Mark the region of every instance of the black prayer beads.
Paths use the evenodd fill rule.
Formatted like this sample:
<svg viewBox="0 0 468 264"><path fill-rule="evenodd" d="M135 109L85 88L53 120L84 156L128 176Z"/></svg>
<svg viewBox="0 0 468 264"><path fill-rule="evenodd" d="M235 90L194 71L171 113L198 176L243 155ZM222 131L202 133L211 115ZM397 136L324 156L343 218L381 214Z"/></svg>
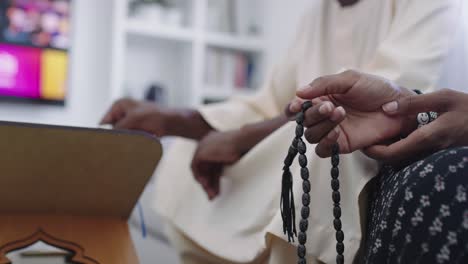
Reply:
<svg viewBox="0 0 468 264"><path fill-rule="evenodd" d="M334 223L334 227L336 231L336 249L337 253L336 262L338 264L344 264L344 234L342 230L341 231L342 226L341 219L340 220L341 214L341 209L340 204L341 196L339 190L340 185L339 180L339 167L338 169L340 159L339 156L339 147L336 143L332 149L332 158L331 156L332 163L331 176L332 178L331 183L331 187L333 191L332 193L333 207Z"/></svg>
<svg viewBox="0 0 468 264"><path fill-rule="evenodd" d="M303 123L305 119L305 113L313 104L308 101L302 105L302 111L297 114L296 121L297 124L295 132L295 137L288 151L288 153L284 161L282 181L282 186L281 201L280 205L283 222L283 231L288 237L289 242L294 241L294 237L297 236L299 244L297 248L298 264L306 264L306 249L305 245L307 240L308 218L310 214L310 210L309 206L311 200L310 196L311 186L309 179L309 171L307 167L306 145L302 139L304 132L304 128ZM336 231L336 251L337 251L336 264L344 264L344 234L342 230L340 201L341 197L339 190L340 184L339 179L339 164L340 160L339 153L339 147L336 143L332 149L332 154L331 161L332 165L331 172L331 182L333 206L333 214L334 218L333 225ZM300 173L303 183L302 185L303 189L301 215L301 219L299 225L299 234L297 235L295 219L295 208L293 192L293 180L290 167L298 153L299 155L298 160L301 168Z"/></svg>

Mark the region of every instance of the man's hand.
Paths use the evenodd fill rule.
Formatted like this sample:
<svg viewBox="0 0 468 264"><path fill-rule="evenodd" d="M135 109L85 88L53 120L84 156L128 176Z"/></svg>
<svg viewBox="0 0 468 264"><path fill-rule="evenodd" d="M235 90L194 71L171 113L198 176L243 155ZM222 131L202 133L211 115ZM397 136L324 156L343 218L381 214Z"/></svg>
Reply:
<svg viewBox="0 0 468 264"><path fill-rule="evenodd" d="M283 114L271 119L246 125L237 130L225 132L211 132L199 142L199 145L192 162L192 169L196 179L204 188L210 199L214 199L220 193L219 183L224 167L236 163L241 157L278 128L287 123L288 118Z"/></svg>
<svg viewBox="0 0 468 264"><path fill-rule="evenodd" d="M167 136L178 136L198 140L202 138L212 130L211 126L207 123L198 111L187 109L173 109L159 106L153 103L137 101L130 99L121 99L114 103L113 105L103 118L100 124L110 124L119 129L142 130L160 137Z"/></svg>
<svg viewBox="0 0 468 264"><path fill-rule="evenodd" d="M332 144L339 142L341 153L349 153L392 138L400 136L401 132L405 130L404 125L404 117L386 115L382 110L382 105L406 96L413 95L412 91L399 87L387 80L379 77L354 71L347 71L339 74L321 77L317 79L309 85L298 91L297 95L299 99L294 100L290 105L290 112L299 112L302 100L312 100L315 106L309 109L306 113L304 124L307 128L305 135L309 143L319 143L316 149L317 154L322 157L330 156Z"/></svg>
<svg viewBox="0 0 468 264"><path fill-rule="evenodd" d="M114 103L110 109L102 119L101 124L109 124L118 129L142 130L160 137L167 135L168 112L163 108L159 107L153 103L136 101L132 99L121 99Z"/></svg>
<svg viewBox="0 0 468 264"><path fill-rule="evenodd" d="M192 161L191 167L195 178L203 187L209 198L211 200L220 194L220 180L223 170L226 165L231 165L237 162L241 157L243 153L242 152L240 142L240 130L234 130L236 131L222 132L211 132L200 141Z"/></svg>

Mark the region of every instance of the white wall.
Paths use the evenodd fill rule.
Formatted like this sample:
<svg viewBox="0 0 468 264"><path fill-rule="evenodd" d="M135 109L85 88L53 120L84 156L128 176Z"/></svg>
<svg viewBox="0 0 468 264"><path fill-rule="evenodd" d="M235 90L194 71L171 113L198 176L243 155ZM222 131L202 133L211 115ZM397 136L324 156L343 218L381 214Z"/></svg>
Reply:
<svg viewBox="0 0 468 264"><path fill-rule="evenodd" d="M265 0L265 24L266 26L264 30L267 43L267 54L265 62L269 68L279 62L286 54L288 47L292 42L297 30L299 19L303 16L306 11L306 7L310 6L310 0L291 0L287 1L281 0Z"/></svg>
<svg viewBox="0 0 468 264"><path fill-rule="evenodd" d="M454 33L454 45L447 58L444 66L439 84L439 88L448 88L466 92L468 91L468 76L467 72L468 68L468 1L462 1L462 7L460 10L460 20L458 27Z"/></svg>
<svg viewBox="0 0 468 264"><path fill-rule="evenodd" d="M16 121L87 126L94 126L108 106L109 89L108 76L110 49L112 13L112 0L74 0L73 25L73 41L69 69L69 90L65 107L18 103L8 103L0 102L0 120Z"/></svg>

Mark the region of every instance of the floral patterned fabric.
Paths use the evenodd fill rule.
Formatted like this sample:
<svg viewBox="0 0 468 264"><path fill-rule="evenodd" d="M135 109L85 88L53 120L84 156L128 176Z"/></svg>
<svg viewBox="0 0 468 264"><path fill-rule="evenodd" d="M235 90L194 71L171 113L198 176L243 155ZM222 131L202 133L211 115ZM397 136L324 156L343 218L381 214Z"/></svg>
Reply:
<svg viewBox="0 0 468 264"><path fill-rule="evenodd" d="M385 166L381 171L377 180L377 185L370 197L369 216L363 263L468 263L468 203L467 199L468 181L468 148L458 148L439 152L398 171L390 166Z"/></svg>

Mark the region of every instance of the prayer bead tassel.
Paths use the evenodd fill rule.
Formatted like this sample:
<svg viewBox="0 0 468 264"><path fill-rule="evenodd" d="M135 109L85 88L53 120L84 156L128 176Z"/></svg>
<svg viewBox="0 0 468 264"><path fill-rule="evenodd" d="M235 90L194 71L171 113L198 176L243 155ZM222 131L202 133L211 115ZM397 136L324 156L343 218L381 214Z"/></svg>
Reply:
<svg viewBox="0 0 468 264"><path fill-rule="evenodd" d="M309 178L309 171L307 167L306 145L302 139L304 132L304 128L303 123L305 119L305 112L312 106L312 102L305 102L302 106L302 110L296 117L297 126L295 132L295 137L286 157L284 163L282 179L282 188L280 208L283 221L283 231L287 236L289 242L294 242L294 237L297 237L296 226L295 205L293 191L293 176L289 169L298 153L299 154L298 161L301 168L301 177L303 180L303 189L300 228L298 239L299 244L297 249L298 261L299 264L306 264L306 249L308 222L308 218L310 214L310 210L309 206L311 201L310 194L311 188ZM339 190L340 184L339 179L339 164L340 160L339 153L339 147L336 143L333 147L331 160L332 166L331 173L331 182L334 220L333 225L336 231L336 252L337 250L336 264L344 264L344 234L342 230L342 224L340 219L342 214L340 205L341 197Z"/></svg>

